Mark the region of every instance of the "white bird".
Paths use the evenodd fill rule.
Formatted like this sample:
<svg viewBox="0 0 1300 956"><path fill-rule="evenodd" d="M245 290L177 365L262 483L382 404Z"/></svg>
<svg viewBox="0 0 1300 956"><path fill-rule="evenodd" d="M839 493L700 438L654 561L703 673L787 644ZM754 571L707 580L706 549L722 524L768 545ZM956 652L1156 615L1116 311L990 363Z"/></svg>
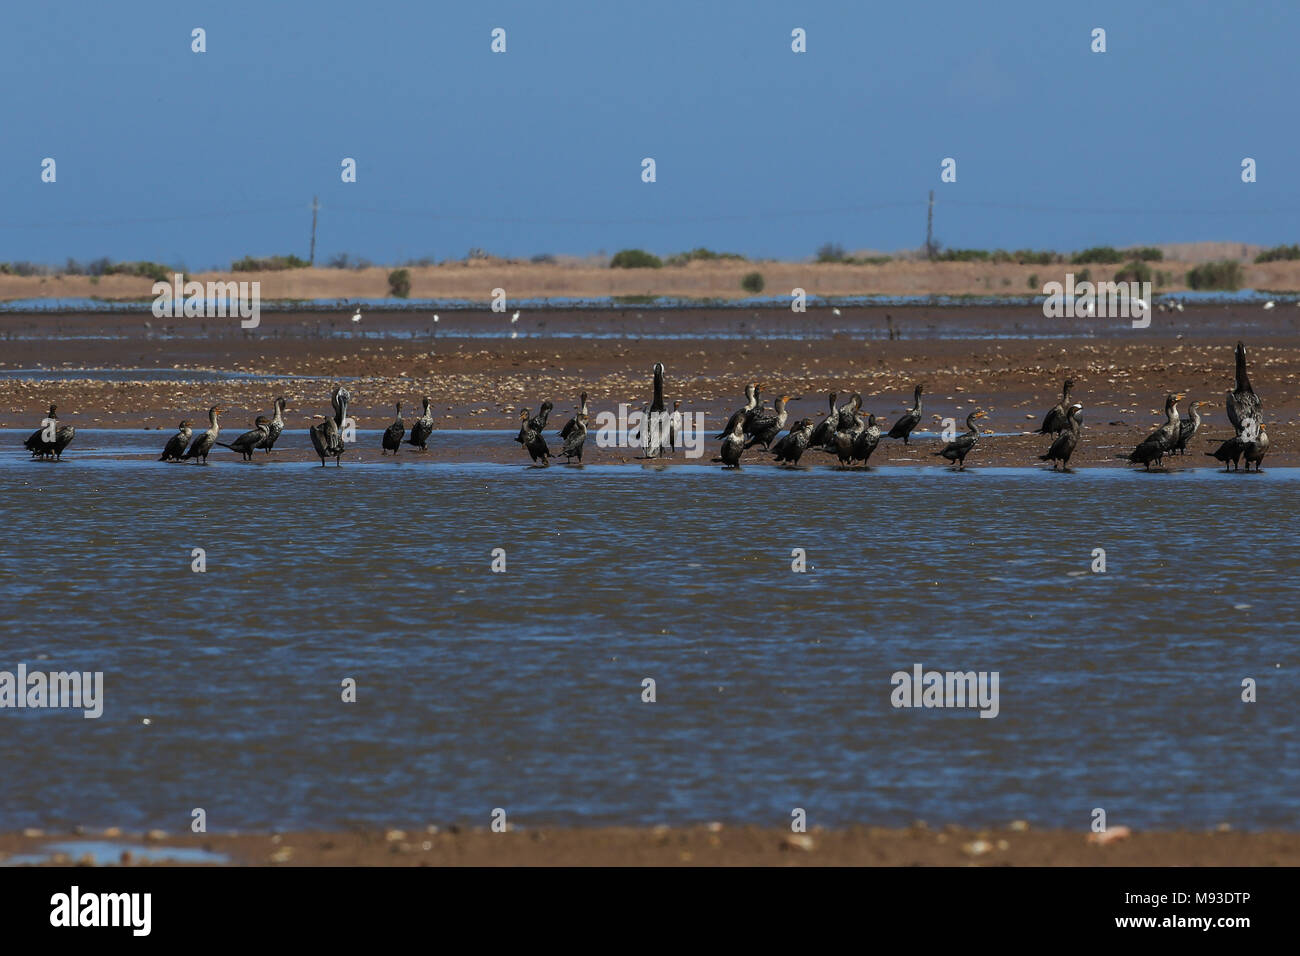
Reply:
<svg viewBox="0 0 1300 956"><path fill-rule="evenodd" d="M435 324L439 322L439 318L438 314L434 314L433 317L433 321Z"/></svg>
<svg viewBox="0 0 1300 956"><path fill-rule="evenodd" d="M840 310L837 308L833 308L833 314L836 316L840 316L841 314Z"/></svg>
<svg viewBox="0 0 1300 956"><path fill-rule="evenodd" d="M511 319L511 323L514 324L519 320L520 315L520 311L516 311L513 315Z"/></svg>
<svg viewBox="0 0 1300 956"><path fill-rule="evenodd" d="M1262 306L1266 310L1272 310L1275 306L1275 301L1269 300Z"/></svg>
<svg viewBox="0 0 1300 956"><path fill-rule="evenodd" d="M1175 308L1180 312L1184 311L1184 304L1180 301L1175 303Z"/></svg>
<svg viewBox="0 0 1300 956"><path fill-rule="evenodd" d="M360 308L358 308L352 317L352 322L357 323L361 321L362 316Z"/></svg>

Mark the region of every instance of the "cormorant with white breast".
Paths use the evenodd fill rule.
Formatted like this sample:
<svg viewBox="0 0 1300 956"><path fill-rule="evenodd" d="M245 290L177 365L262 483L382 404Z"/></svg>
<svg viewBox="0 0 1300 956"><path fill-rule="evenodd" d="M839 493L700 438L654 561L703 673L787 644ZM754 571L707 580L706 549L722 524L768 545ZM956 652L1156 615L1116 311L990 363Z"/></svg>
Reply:
<svg viewBox="0 0 1300 956"><path fill-rule="evenodd" d="M206 465L208 455L216 443L220 430L218 422L218 415L224 410L218 406L214 406L209 409L208 415L210 424L208 429L194 438L184 456L185 459L200 458Z"/></svg>
<svg viewBox="0 0 1300 956"><path fill-rule="evenodd" d="M345 449L343 435L347 406L350 400L350 394L345 388L335 387L331 393L331 405L334 415L312 426L309 430L309 436L324 468L327 457L333 457L336 462L336 467L341 466L341 457Z"/></svg>
<svg viewBox="0 0 1300 956"><path fill-rule="evenodd" d="M430 410L431 402L429 395L424 395L422 399L422 416L413 422L406 444L416 447L422 452L427 451L427 443L433 429L433 418Z"/></svg>

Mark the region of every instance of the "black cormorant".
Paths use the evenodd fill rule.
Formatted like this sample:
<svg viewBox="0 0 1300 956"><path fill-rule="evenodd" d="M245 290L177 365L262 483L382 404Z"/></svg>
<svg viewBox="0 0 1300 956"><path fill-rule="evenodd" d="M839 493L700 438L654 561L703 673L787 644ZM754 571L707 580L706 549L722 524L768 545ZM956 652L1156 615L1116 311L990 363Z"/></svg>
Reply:
<svg viewBox="0 0 1300 956"><path fill-rule="evenodd" d="M1250 465L1254 462L1256 471L1260 471L1260 463L1268 451L1270 442L1263 423L1261 420L1255 430L1253 440L1250 440L1250 435L1246 432L1241 436L1244 442L1243 451L1247 471L1250 472Z"/></svg>
<svg viewBox="0 0 1300 956"><path fill-rule="evenodd" d="M757 405L757 400L755 390L757 386L756 383L746 383L745 388L746 402L743 407L732 414L725 426L714 438L720 440L725 438L731 431L738 419L743 420Z"/></svg>
<svg viewBox="0 0 1300 956"><path fill-rule="evenodd" d="M268 436L270 419L260 415L256 420L255 428L240 435L229 444L217 441L216 444L240 453L243 461L251 461L254 452Z"/></svg>
<svg viewBox="0 0 1300 956"><path fill-rule="evenodd" d="M866 426L855 439L853 447L853 458L861 461L865 464L878 445L881 437L881 431L874 414L869 414L867 419Z"/></svg>
<svg viewBox="0 0 1300 956"><path fill-rule="evenodd" d="M838 423L837 394L831 391L828 395L828 413L815 427L809 442L810 447L825 448L829 449L834 443L834 433Z"/></svg>
<svg viewBox="0 0 1300 956"><path fill-rule="evenodd" d="M580 411L576 417L565 427L568 433L565 437L560 453L566 457L566 464L576 457L580 465L587 436L587 424L588 416L585 411Z"/></svg>
<svg viewBox="0 0 1300 956"><path fill-rule="evenodd" d="M790 395L781 395L776 400L774 413L758 415L751 422L749 430L750 438L744 447L747 449L760 442L766 451L785 425L788 417L787 406Z"/></svg>
<svg viewBox="0 0 1300 956"><path fill-rule="evenodd" d="M532 461L536 462L540 461L543 466L548 465L551 454L541 430L532 427L532 422L537 419L529 419L528 411L525 409L520 412L521 428L520 435L517 439L529 453Z"/></svg>
<svg viewBox="0 0 1300 956"><path fill-rule="evenodd" d="M1208 456L1214 457L1225 464L1225 471L1239 468L1239 462L1245 450L1246 444L1240 436L1235 436L1223 442L1216 451L1204 453Z"/></svg>
<svg viewBox="0 0 1300 956"><path fill-rule="evenodd" d="M283 429L284 423L283 414L287 406L287 399L281 395L276 398L274 402L275 413L273 417L267 421L268 430L267 435L258 446L267 453L271 452Z"/></svg>
<svg viewBox="0 0 1300 956"><path fill-rule="evenodd" d="M712 460L722 462L724 467L739 468L741 456L744 449L744 441L743 420L738 420L734 423L731 431L724 440L721 448L720 457Z"/></svg>
<svg viewBox="0 0 1300 956"><path fill-rule="evenodd" d="M422 416L413 422L406 443L416 447L421 451L427 451L427 443L433 429L433 419L430 409L431 402L429 396L425 395L422 399Z"/></svg>
<svg viewBox="0 0 1300 956"><path fill-rule="evenodd" d="M206 465L208 455L216 443L220 430L218 423L218 415L224 410L218 406L214 406L209 409L208 415L210 424L208 429L194 438L184 456L185 459L200 458Z"/></svg>
<svg viewBox="0 0 1300 956"><path fill-rule="evenodd" d="M350 394L345 388L335 387L331 393L331 405L334 413L333 417L328 417L310 428L309 433L313 445L324 467L326 457L335 457L336 467L341 466L341 457L345 449L343 431Z"/></svg>
<svg viewBox="0 0 1300 956"><path fill-rule="evenodd" d="M588 406L588 393L584 391L580 393L580 404L576 415L572 418L559 430L558 434L561 439L566 439L576 426L578 415L586 416L589 415Z"/></svg>
<svg viewBox="0 0 1300 956"><path fill-rule="evenodd" d="M1167 395L1165 407L1167 421L1153 432L1128 455L1116 455L1118 459L1145 465L1145 470L1150 470L1151 463L1162 464L1163 458L1174 446L1180 433L1180 418L1176 403L1186 396L1182 393Z"/></svg>
<svg viewBox="0 0 1300 956"><path fill-rule="evenodd" d="M776 442L772 450L777 463L784 463L797 464L805 450L809 447L813 426L811 419L804 418L793 427L786 435Z"/></svg>
<svg viewBox="0 0 1300 956"><path fill-rule="evenodd" d="M1051 445L1047 453L1039 456L1039 460L1053 462L1053 469L1067 469L1069 461L1077 446L1080 437L1082 424L1082 405L1076 402L1071 404L1067 410L1066 423Z"/></svg>
<svg viewBox="0 0 1300 956"><path fill-rule="evenodd" d="M910 444L910 434L921 421L923 410L923 406L921 397L923 390L923 384L917 384L914 389L914 404L912 409L895 421L886 436L895 439L902 438L906 444Z"/></svg>
<svg viewBox="0 0 1300 956"><path fill-rule="evenodd" d="M399 452L406 429L401 413L402 402L395 402L396 418L385 430L382 437L382 443L381 455L385 455L390 451L396 456Z"/></svg>
<svg viewBox="0 0 1300 956"><path fill-rule="evenodd" d="M977 419L986 417L986 413L981 409L977 408L968 415L966 422L967 431L953 441L946 444L944 448L933 454L958 463L958 470L964 470L964 461L979 439L979 432L975 423Z"/></svg>
<svg viewBox="0 0 1300 956"><path fill-rule="evenodd" d="M168 442L159 461L178 461L182 459L192 434L192 423L188 420L183 420L179 423L178 431Z"/></svg>
<svg viewBox="0 0 1300 956"><path fill-rule="evenodd" d="M1068 427L1068 410L1071 406L1070 396L1074 383L1073 379L1068 378L1064 381L1061 400L1046 415L1041 426L1036 433L1057 435Z"/></svg>

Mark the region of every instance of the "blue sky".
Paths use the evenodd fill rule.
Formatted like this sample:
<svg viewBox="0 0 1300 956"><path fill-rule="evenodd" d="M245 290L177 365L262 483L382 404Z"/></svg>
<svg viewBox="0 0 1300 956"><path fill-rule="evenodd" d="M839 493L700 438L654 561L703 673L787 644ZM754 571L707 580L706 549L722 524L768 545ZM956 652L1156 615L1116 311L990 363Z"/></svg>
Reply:
<svg viewBox="0 0 1300 956"><path fill-rule="evenodd" d="M1300 128L1294 116L1300 7L1292 3L781 3L759 2L552 3L138 2L9 5L0 46L6 105L0 125L0 260L151 259L200 270L249 254L307 253L312 195L320 195L317 261L343 251L385 263L419 257L454 258L477 246L501 255L584 254L635 246L666 254L701 245L753 255L802 259L828 240L852 249L914 249L924 240L926 193L936 189L936 237L949 247L1057 248L1213 239L1271 244L1300 241ZM1246 155L1258 161L1258 183L1242 184L1239 164ZM942 158L958 160L958 182L939 183ZM493 27L507 29L507 54L489 52ZM1090 53L1090 31L1106 28L1108 53ZM790 52L792 28L807 29L808 53ZM339 180L343 156L358 160L357 183ZM190 30L206 28L208 52L190 52ZM58 182L40 182L41 159L56 158ZM642 183L640 162L655 157L658 182Z"/></svg>

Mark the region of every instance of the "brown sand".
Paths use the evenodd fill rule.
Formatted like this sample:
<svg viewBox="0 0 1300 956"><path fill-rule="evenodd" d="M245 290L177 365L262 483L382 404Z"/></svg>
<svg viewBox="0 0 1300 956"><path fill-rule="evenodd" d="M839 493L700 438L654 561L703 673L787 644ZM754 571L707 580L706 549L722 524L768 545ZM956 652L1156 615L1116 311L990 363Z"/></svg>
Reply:
<svg viewBox="0 0 1300 956"><path fill-rule="evenodd" d="M891 295L1022 295L1041 293L1043 282L1062 281L1067 270L1078 275L1087 269L1094 280L1110 280L1122 265L1034 265L896 260L877 265L862 265L767 261L741 262L697 261L684 266L655 269L612 269L581 260L552 264L536 264L495 259L486 259L410 268L413 298L453 298L486 303L495 287L505 289L510 300L654 295L699 298L742 299L750 294L740 287L743 276L756 270L764 276L766 295L789 295L796 286L815 296ZM248 273L210 272L187 274L188 281L260 281L262 300L382 298L388 296L388 266L358 270L306 269ZM138 277L38 276L25 277L0 275L0 300L39 298L90 298L150 301L153 280ZM1300 260L1243 265L1243 288L1280 291L1300 289ZM1190 260L1150 263L1152 270L1168 273L1170 283L1155 290L1159 293L1186 291L1186 273L1197 264Z"/></svg>
<svg viewBox="0 0 1300 956"><path fill-rule="evenodd" d="M198 847L228 856L232 865L348 866L475 866L498 865L547 866L756 866L821 865L886 866L1300 866L1300 834L1280 832L1136 832L1099 846L1084 832L1062 830L1035 830L1020 822L1003 828L977 829L948 826L936 830L921 823L902 829L860 827L795 834L774 828L707 826L683 828L526 828L498 834L485 829L412 828L407 830L310 832L275 834L113 834L112 840L128 845L159 847ZM8 834L0 834L0 864L6 855L39 853L45 843L92 838L87 836ZM72 865L80 861L57 857L52 865Z"/></svg>
<svg viewBox="0 0 1300 956"><path fill-rule="evenodd" d="M288 428L304 428L325 413L330 383L348 378L359 428L380 428L392 421L392 401L404 400L408 425L424 392L433 397L437 429L516 429L518 409L553 400L555 428L569 418L579 392L587 389L595 412L649 401L651 365L660 360L668 367L668 399L683 396L683 412L703 411L710 436L740 404L745 381L762 381L769 396L791 394L791 416L819 418L828 390L861 391L868 410L887 423L906 410L914 382L926 383L926 417L963 419L978 404L990 413L984 424L998 435L982 442L969 461L973 465L1032 465L1051 442L1030 432L1057 398L1060 381L1071 374L1085 411L1085 436L1071 466L1112 465L1162 420L1163 395L1174 389L1211 402L1201 434L1179 467L1216 467L1203 453L1228 434L1222 395L1233 384L1232 346L1239 333L1249 340L1252 383L1264 400L1272 447L1264 467L1300 464L1295 425L1300 416L1300 308L1193 306L1175 318L1157 315L1148 331L1098 324L1096 338L961 338L989 331L1008 334L1045 327L1036 308L860 309L853 314L863 333L801 340L763 338L761 330L832 329L847 321L822 310L796 317L785 310L531 312L520 324L522 338L425 337L431 314L370 312L361 328L373 335L386 330L415 338L362 338L345 313L267 314L257 333L240 333L234 323L213 319L207 333L168 338L150 315L0 315L1 368L68 367L213 369L294 376L284 381L201 384L158 381L0 379L0 427L35 428L50 401L59 403L61 419L83 428L126 427L171 430L182 416L204 423L206 407L220 402L229 434L244 430L281 392L289 398ZM404 461L526 461L513 441L495 435L453 454L434 434L429 455L404 454ZM933 439L909 446L885 440L871 464L935 464ZM440 329L465 331L509 320L489 312L445 315ZM586 334L677 333L703 338L539 338L527 336L563 328ZM603 464L637 460L629 450L600 449L589 439L585 462ZM280 444L273 460L312 460L311 450L301 438ZM344 461L378 459L378 448L352 447ZM883 339L886 313L905 338ZM933 326L955 338L910 338ZM761 332L751 338L710 339L713 334L742 334L747 327ZM747 454L746 464L770 461L756 448ZM831 457L815 453L805 463L831 463Z"/></svg>

